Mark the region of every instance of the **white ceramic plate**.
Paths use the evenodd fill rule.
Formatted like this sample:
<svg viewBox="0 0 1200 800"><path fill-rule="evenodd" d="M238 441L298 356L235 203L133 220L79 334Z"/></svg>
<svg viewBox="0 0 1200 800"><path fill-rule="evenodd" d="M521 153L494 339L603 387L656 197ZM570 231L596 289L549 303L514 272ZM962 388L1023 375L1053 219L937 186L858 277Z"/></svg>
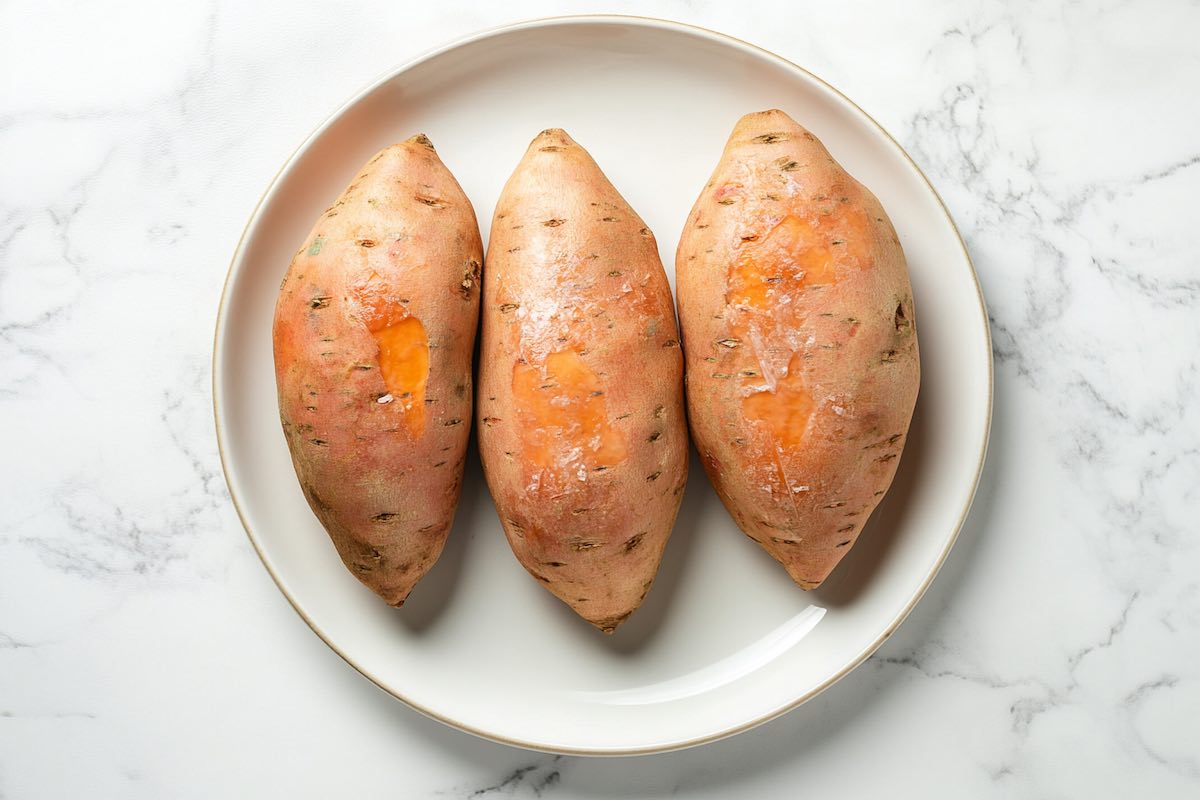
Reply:
<svg viewBox="0 0 1200 800"><path fill-rule="evenodd" d="M232 262L216 329L213 396L226 480L246 528L274 580L313 630L360 672L404 702L446 723L488 738L545 751L620 754L660 751L714 740L761 723L812 697L865 659L912 609L945 558L967 512L983 461L990 421L991 363L987 319L975 274L950 216L915 164L869 116L821 80L779 57L716 33L667 22L623 17L577 17L534 21L473 36L411 62L359 94L329 119L287 162L255 210ZM736 529L695 462L682 509L657 580L643 607L611 638L600 635L529 578L509 551L472 450L455 526L442 558L399 612L384 605L345 570L297 486L277 417L270 337L275 294L291 257L316 218L375 150L420 131L428 134L487 224L503 183L535 134L545 127L564 127L585 147L656 233L669 274L683 221L740 114L772 107L780 107L817 134L842 164L879 196L898 230L911 268L924 371L918 408L896 482L850 555L818 591L802 593L770 558Z"/></svg>

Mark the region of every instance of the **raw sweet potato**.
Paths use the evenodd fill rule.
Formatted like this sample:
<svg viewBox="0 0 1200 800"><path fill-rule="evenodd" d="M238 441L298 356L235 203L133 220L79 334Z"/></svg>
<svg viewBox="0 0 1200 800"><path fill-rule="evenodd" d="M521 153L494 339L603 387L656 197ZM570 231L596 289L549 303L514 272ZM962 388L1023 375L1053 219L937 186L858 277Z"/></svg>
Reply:
<svg viewBox="0 0 1200 800"><path fill-rule="evenodd" d="M687 471L687 442L682 390L682 358L670 290L653 235L603 174L587 152L557 128L536 137L500 196L492 225L484 281L481 364L478 408L480 449L487 481L514 554L536 579L594 626L610 633L640 605L653 580L679 507Z"/></svg>
<svg viewBox="0 0 1200 800"><path fill-rule="evenodd" d="M876 197L841 168L817 139L780 110L745 115L736 125L717 168L689 215L676 255L677 290L685 353L688 408L692 434L713 485L740 528L785 567L795 582L805 589L817 587L848 551L894 478L918 392L919 362L912 296L904 254L892 225Z"/></svg>
<svg viewBox="0 0 1200 800"><path fill-rule="evenodd" d="M274 321L274 353L281 420L298 478L310 505L352 573L391 605L402 605L414 585L438 559L451 526L459 494L472 414L472 359L478 316L482 244L472 205L425 136L419 135L376 154L334 204L322 215L294 259L281 288Z"/></svg>

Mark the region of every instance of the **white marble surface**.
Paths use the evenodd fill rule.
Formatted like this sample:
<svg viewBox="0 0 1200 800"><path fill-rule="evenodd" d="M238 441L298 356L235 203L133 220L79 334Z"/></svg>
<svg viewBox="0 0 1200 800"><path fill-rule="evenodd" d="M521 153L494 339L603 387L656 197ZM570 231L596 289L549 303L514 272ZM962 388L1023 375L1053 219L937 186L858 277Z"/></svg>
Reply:
<svg viewBox="0 0 1200 800"><path fill-rule="evenodd" d="M0 797L750 797L887 795L950 797L1200 797L1200 523L1200 214L1200 3L940 3L622 2L596 7L536 0L499 4L297 3L49 3L9 0L0 14L0 248ZM438 42L515 19L588 9L664 16L716 28L775 50L832 81L890 129L926 170L958 220L984 285L994 324L996 388L992 450L975 506L950 561L914 614L874 658L826 693L780 720L716 745L664 756L606 760L547 757L477 740L412 713L360 677L313 635L280 595L247 543L224 487L213 432L209 386L212 331L220 286L245 219L282 160L321 118L370 78Z"/></svg>

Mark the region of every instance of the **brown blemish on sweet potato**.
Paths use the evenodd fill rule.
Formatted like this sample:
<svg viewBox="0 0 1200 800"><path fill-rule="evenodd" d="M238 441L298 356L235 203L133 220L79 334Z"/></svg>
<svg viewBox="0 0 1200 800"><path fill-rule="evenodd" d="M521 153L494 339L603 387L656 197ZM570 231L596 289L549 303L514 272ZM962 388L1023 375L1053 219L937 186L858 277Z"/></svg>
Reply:
<svg viewBox="0 0 1200 800"><path fill-rule="evenodd" d="M302 486L302 490L311 504L314 508L324 512L330 512L332 508L317 492L311 485L304 483Z"/></svg>
<svg viewBox="0 0 1200 800"><path fill-rule="evenodd" d="M465 266L462 279L459 285L459 293L465 300L470 300L472 295L471 291L473 287L477 285L480 279L481 263L474 259L469 259Z"/></svg>
<svg viewBox="0 0 1200 800"><path fill-rule="evenodd" d="M903 437L903 433L896 433L884 439L876 441L863 447L864 450L893 445Z"/></svg>
<svg viewBox="0 0 1200 800"><path fill-rule="evenodd" d="M569 537L566 542L569 548L576 552L585 552L600 547L601 543L595 540L589 539L582 537Z"/></svg>

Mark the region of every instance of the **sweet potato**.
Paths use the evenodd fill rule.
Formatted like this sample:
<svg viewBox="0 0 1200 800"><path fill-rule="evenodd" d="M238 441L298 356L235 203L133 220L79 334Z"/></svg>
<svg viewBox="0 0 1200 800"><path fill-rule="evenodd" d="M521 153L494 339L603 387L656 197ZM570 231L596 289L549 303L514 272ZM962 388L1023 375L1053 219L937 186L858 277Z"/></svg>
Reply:
<svg viewBox="0 0 1200 800"><path fill-rule="evenodd" d="M687 400L692 435L714 487L741 529L784 566L794 581L806 590L820 585L850 548L894 478L918 393L919 363L913 302L904 254L892 225L876 197L842 169L814 136L778 109L744 116L735 127L715 171L688 217L676 257L677 292L686 363Z"/></svg>
<svg viewBox="0 0 1200 800"><path fill-rule="evenodd" d="M299 481L312 509L329 534L345 564L355 576L391 605L401 606L415 584L438 559L450 530L459 494L472 414L472 359L478 316L482 244L472 205L425 136L419 135L377 153L320 219L293 260L281 288L274 321L274 353L281 420Z"/></svg>
<svg viewBox="0 0 1200 800"><path fill-rule="evenodd" d="M486 477L511 547L521 564L548 589L594 626L610 633L640 605L653 580L679 508L687 471L687 442L682 390L682 358L670 290L653 235L603 174L587 152L557 128L537 135L500 195L493 221L485 271L478 412L480 450Z"/></svg>

